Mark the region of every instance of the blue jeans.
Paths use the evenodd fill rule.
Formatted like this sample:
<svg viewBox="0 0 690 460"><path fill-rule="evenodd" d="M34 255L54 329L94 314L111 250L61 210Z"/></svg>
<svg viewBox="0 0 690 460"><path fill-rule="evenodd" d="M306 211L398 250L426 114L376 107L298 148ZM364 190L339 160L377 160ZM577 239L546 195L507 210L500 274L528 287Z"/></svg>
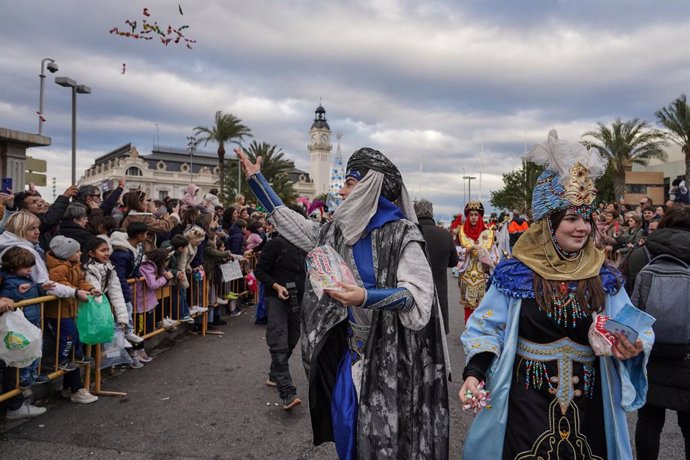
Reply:
<svg viewBox="0 0 690 460"><path fill-rule="evenodd" d="M76 357L82 357L83 353L81 349L81 344L79 341L79 336L75 321L71 318L62 318L60 321L60 334L58 340L58 353L60 362L69 361L70 359L70 353L74 350ZM57 337L57 330L58 320L54 318L47 318L47 325L50 331Z"/></svg>
<svg viewBox="0 0 690 460"><path fill-rule="evenodd" d="M40 359L37 359L27 367L20 369L20 386L24 387L28 387L32 385L38 375L38 370ZM24 315L27 320L34 325L39 328L41 327L41 309L39 304L24 307L23 310Z"/></svg>
<svg viewBox="0 0 690 460"><path fill-rule="evenodd" d="M172 319L178 320L189 316L189 305L187 301L187 288L180 286L172 286L171 290L172 306ZM179 317L178 314L178 309L179 311Z"/></svg>

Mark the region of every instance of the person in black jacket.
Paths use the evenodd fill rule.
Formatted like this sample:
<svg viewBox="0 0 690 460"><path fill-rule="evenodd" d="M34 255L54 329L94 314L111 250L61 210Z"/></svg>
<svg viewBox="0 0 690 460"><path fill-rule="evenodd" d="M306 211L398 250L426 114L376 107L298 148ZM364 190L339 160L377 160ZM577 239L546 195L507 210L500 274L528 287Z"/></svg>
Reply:
<svg viewBox="0 0 690 460"><path fill-rule="evenodd" d="M440 308L442 313L445 333L449 333L448 293L447 282L447 268L456 266L459 260L457 250L453 242L451 234L446 230L437 226L433 218L433 207L432 203L423 199L414 204L414 208L425 240L427 245L427 256L431 269L439 301Z"/></svg>
<svg viewBox="0 0 690 460"><path fill-rule="evenodd" d="M95 236L87 227L89 221L88 214L88 208L80 202L73 202L68 206L62 219L60 222L57 234L76 240L80 245L83 253L86 249L86 244L89 239Z"/></svg>
<svg viewBox="0 0 690 460"><path fill-rule="evenodd" d="M664 343L664 337L657 336L656 341L653 346L647 366L649 385L646 404L639 409L635 435L637 459L658 459L661 433L665 422L666 409L676 410L678 423L684 438L686 458L690 458L690 345ZM665 215L656 231L650 234L646 242L646 247L651 258L664 254L671 255L690 265L690 206L678 205ZM685 304L675 305L678 309L690 309L690 298L685 297ZM686 328L688 324L678 324L682 328ZM679 283L678 288L683 290L683 284ZM630 299L636 301L634 294Z"/></svg>
<svg viewBox="0 0 690 460"><path fill-rule="evenodd" d="M257 279L264 284L266 299L268 306L268 318L266 339L271 355L271 363L269 377L266 383L270 386L276 386L280 396L284 403L283 409L289 410L301 403L290 374L288 361L300 337L300 325L299 306L302 300L306 276L305 263L305 253L280 235L275 235L265 244L254 272Z"/></svg>

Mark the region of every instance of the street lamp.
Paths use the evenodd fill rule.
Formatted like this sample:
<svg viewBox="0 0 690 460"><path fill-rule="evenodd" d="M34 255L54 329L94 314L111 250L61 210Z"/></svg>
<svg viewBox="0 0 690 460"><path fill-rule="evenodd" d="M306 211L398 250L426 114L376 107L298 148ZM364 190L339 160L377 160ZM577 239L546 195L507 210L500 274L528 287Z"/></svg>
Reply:
<svg viewBox="0 0 690 460"><path fill-rule="evenodd" d="M55 77L55 83L64 87L70 87L72 90L72 184L75 185L77 181L76 180L76 114L77 110L76 105L76 94L91 94L91 88L85 85L80 85L75 81L67 77Z"/></svg>
<svg viewBox="0 0 690 460"><path fill-rule="evenodd" d="M476 178L476 176L462 176L463 179L468 181L468 202L472 200L471 195L471 180L475 180Z"/></svg>
<svg viewBox="0 0 690 460"><path fill-rule="evenodd" d="M188 144L188 148L190 155L190 183L193 183L193 156L195 152L196 146L196 138L193 136L187 136Z"/></svg>
<svg viewBox="0 0 690 460"><path fill-rule="evenodd" d="M39 127L38 134L42 136L42 127L44 120L44 115L43 113L44 107L43 103L44 99L44 84L45 76L44 72L46 62L49 62L47 69L52 73L58 72L58 66L53 59L49 58L44 58L41 62L41 72L39 75L40 80L39 103L39 109L38 113L39 123Z"/></svg>

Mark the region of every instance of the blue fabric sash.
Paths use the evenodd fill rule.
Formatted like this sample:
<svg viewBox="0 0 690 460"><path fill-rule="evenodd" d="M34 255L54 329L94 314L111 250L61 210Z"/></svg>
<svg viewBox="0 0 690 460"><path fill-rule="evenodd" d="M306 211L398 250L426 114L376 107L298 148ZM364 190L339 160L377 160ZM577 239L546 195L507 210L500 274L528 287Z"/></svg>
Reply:
<svg viewBox="0 0 690 460"><path fill-rule="evenodd" d="M352 378L351 370L352 362L352 354L351 350L347 349L338 366L336 382L333 391L331 403L331 411L334 439L339 459L343 460L356 459L356 428L358 405L356 390Z"/></svg>

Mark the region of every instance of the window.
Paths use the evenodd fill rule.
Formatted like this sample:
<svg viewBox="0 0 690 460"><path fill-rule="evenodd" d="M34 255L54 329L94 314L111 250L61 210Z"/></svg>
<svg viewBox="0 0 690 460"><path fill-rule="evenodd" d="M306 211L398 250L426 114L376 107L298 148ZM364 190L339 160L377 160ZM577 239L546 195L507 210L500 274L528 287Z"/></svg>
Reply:
<svg viewBox="0 0 690 460"><path fill-rule="evenodd" d="M647 194L647 185L643 184L625 184L625 191L626 193L635 194Z"/></svg>
<svg viewBox="0 0 690 460"><path fill-rule="evenodd" d="M126 170L125 174L131 176L142 176L142 172L141 171L138 167L132 166Z"/></svg>
<svg viewBox="0 0 690 460"><path fill-rule="evenodd" d="M159 196L158 200L164 201L168 196L168 191L161 190L158 194Z"/></svg>

